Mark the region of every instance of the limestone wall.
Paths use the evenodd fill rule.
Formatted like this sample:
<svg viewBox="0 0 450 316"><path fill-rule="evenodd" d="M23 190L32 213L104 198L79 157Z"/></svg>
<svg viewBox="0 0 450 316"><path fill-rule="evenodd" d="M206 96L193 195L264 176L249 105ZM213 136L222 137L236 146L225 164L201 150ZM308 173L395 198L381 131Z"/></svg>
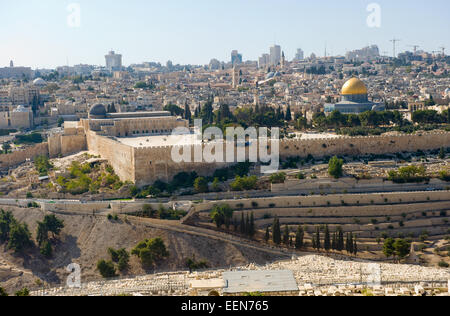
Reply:
<svg viewBox="0 0 450 316"><path fill-rule="evenodd" d="M450 195L448 191L436 191L434 192L412 192L390 193L357 194L339 195L315 196L289 196L234 200L226 200L220 201L220 204L224 203L229 205L236 210L243 209L268 209L281 208L304 207L318 207L343 206L342 202L349 205L383 205L397 203L412 203L438 201L450 201ZM209 211L219 202L206 202L195 205L196 211ZM252 205L254 202L257 203L257 207Z"/></svg>
<svg viewBox="0 0 450 316"><path fill-rule="evenodd" d="M376 217L391 216L400 216L403 214L407 214L419 213L423 211L434 211L438 213L442 210L450 210L450 201L444 201L446 202L406 204L390 205L358 206L338 207L297 208L285 208L263 209L259 209L252 211L254 213L255 219L263 219L266 214L270 214L272 217L276 216L286 218L303 218L318 217L322 220L324 219L320 217L348 217L351 222L353 217L368 217L368 220ZM236 218L240 219L240 212L236 212Z"/></svg>
<svg viewBox="0 0 450 316"><path fill-rule="evenodd" d="M43 155L48 155L48 143L44 143L38 144L19 151L16 151L10 154L6 154L0 155L0 169L7 169L18 165L27 161L27 159L33 159L38 156Z"/></svg>
<svg viewBox="0 0 450 316"><path fill-rule="evenodd" d="M433 132L429 133L421 133L409 135L383 136L355 137L346 137L323 139L297 140L283 140L280 144L280 157L300 156L305 157L310 154L315 157L319 157L337 155L354 155L377 154L383 154L403 152L415 152L419 150L431 150L450 147L450 132Z"/></svg>
<svg viewBox="0 0 450 316"><path fill-rule="evenodd" d="M62 202L48 203L40 202L42 210L46 211L55 212L60 211L63 213L71 213L69 212L86 214L90 215L94 212L100 211L108 208L110 204L109 202L91 202L82 204L77 202L73 203L69 202Z"/></svg>
<svg viewBox="0 0 450 316"><path fill-rule="evenodd" d="M209 163L203 160L203 162L175 163L172 159L172 147L168 146L136 148L122 144L111 138L99 135L90 131L87 135L87 148L93 153L108 159L121 179L135 182L139 186L149 185L158 180L169 181L177 174L184 171L189 172L195 171L200 175L204 176L211 175L216 169L226 167L228 163ZM408 135L369 137L344 137L332 139L294 140L281 140L280 145L280 158L296 156L306 157L310 154L317 157L339 155L381 154L403 152L414 152L418 150L425 150L438 149L442 147L450 147L450 133L443 132ZM191 161L195 161L194 156L195 147L191 146ZM223 144L223 153L228 152L227 144ZM250 147L244 147L245 153L247 158ZM237 152L234 148L234 156L236 161ZM204 145L198 145L204 149ZM64 151L63 145L60 151ZM71 148L77 146L67 146Z"/></svg>
<svg viewBox="0 0 450 316"><path fill-rule="evenodd" d="M314 191L317 195L322 192L332 192L350 190L358 188L358 190L367 189L370 193L370 189L375 188L380 192L386 189L387 190L391 191L393 186L398 186L403 188L416 187L417 183L396 184L391 181L385 181L379 178L367 180L359 180L352 178L342 178L340 179L307 179L303 180L293 179L288 179L282 184L274 184L270 187L272 192L279 192L294 191L298 192L305 191L309 193ZM448 183L438 179L431 179L429 184L425 184L423 185L436 186L440 186L444 187L448 185Z"/></svg>
<svg viewBox="0 0 450 316"><path fill-rule="evenodd" d="M225 163L207 163L203 162L199 163L184 163L186 162L177 163L172 160L172 147L166 146L160 147L138 148L133 148L135 161L135 174L136 184L140 186L152 184L155 180L169 181L176 175L182 172L196 172L202 176L208 176L218 169L228 165ZM192 155L191 160L194 161L194 151L192 150Z"/></svg>
<svg viewBox="0 0 450 316"><path fill-rule="evenodd" d="M49 151L50 158L54 158L60 156L66 156L77 153L83 151L87 149L87 141L85 135L56 135L49 137L48 141Z"/></svg>
<svg viewBox="0 0 450 316"><path fill-rule="evenodd" d="M87 137L87 147L91 153L98 155L108 160L111 165L114 169L116 174L124 181L128 181L135 182L135 169L133 148L122 144L110 138L98 135L94 132L88 132Z"/></svg>

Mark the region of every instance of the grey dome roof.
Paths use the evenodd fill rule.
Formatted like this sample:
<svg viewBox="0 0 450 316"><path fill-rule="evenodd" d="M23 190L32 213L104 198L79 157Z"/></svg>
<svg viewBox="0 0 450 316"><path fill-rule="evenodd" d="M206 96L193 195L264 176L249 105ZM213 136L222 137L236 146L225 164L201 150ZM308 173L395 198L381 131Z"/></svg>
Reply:
<svg viewBox="0 0 450 316"><path fill-rule="evenodd" d="M107 113L105 106L102 104L97 104L92 106L89 112L89 116L96 117L105 117Z"/></svg>
<svg viewBox="0 0 450 316"><path fill-rule="evenodd" d="M20 106L16 106L18 107L14 109L13 112L17 113L21 112L19 113L23 113L30 112L30 110L23 105L18 105Z"/></svg>
<svg viewBox="0 0 450 316"><path fill-rule="evenodd" d="M38 86L44 86L48 84L41 78L38 78L33 81L33 85Z"/></svg>

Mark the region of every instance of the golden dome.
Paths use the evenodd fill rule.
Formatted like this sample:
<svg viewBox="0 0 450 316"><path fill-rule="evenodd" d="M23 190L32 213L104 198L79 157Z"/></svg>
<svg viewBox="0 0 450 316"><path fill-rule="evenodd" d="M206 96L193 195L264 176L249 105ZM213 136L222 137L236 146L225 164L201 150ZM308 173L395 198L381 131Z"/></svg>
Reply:
<svg viewBox="0 0 450 316"><path fill-rule="evenodd" d="M365 85L360 79L356 78L352 78L345 83L342 89L342 95L362 95L369 94Z"/></svg>

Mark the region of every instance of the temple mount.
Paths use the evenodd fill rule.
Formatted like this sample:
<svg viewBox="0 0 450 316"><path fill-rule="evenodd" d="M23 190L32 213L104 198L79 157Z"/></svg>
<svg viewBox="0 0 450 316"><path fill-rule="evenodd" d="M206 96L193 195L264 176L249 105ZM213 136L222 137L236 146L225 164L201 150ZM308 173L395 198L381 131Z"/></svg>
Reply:
<svg viewBox="0 0 450 316"><path fill-rule="evenodd" d="M340 102L335 104L325 104L325 113L330 113L336 110L344 114L359 114L364 112L373 110L376 111L384 111L386 107L382 104L379 104L369 101L368 96L368 91L366 86L360 79L356 78L352 78L346 82L342 88L342 92L341 93L342 97Z"/></svg>

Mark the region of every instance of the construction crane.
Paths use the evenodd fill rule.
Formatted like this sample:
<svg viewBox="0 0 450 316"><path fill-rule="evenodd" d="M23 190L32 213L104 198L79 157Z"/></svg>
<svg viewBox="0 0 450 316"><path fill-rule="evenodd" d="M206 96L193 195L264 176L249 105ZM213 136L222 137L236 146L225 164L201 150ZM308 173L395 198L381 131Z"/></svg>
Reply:
<svg viewBox="0 0 450 316"><path fill-rule="evenodd" d="M396 44L402 40L398 39L395 39L395 38L389 41L393 43L393 57L396 58Z"/></svg>
<svg viewBox="0 0 450 316"><path fill-rule="evenodd" d="M410 45L407 47L412 47L414 50L414 55L418 54L417 53L417 48L421 48L420 47L419 45Z"/></svg>

